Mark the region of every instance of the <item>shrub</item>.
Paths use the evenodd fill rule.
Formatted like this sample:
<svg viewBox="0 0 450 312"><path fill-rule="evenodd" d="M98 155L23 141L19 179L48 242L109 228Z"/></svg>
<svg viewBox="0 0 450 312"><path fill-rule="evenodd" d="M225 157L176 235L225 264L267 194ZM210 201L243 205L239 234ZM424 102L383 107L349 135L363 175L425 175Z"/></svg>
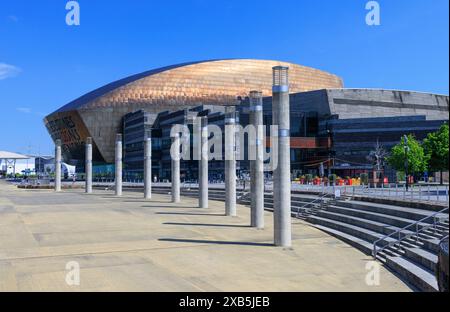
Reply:
<svg viewBox="0 0 450 312"><path fill-rule="evenodd" d="M360 176L361 184L367 185L369 182L369 175L366 173L362 173Z"/></svg>

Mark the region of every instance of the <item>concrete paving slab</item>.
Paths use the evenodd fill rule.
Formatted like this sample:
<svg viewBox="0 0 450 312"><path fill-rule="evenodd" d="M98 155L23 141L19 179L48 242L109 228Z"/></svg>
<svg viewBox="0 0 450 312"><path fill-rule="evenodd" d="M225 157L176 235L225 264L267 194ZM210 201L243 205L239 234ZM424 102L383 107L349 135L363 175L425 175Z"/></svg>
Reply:
<svg viewBox="0 0 450 312"><path fill-rule="evenodd" d="M182 198L181 204L173 204L169 195L154 195L152 200L143 200L140 193L124 192L123 197L117 198L109 191L94 190L94 194L86 194L81 190L68 190L58 193L51 191L21 190L0 180L0 291L149 291L156 292L179 291L361 291L412 291L404 283L389 271L382 267L379 287L366 285L366 263L372 259L359 251L297 219L292 219L293 239L293 249L273 247L273 214L265 212L266 229L262 230L250 228L250 208L243 206L237 206L238 217L225 217L224 202L209 201L209 209L198 209L196 198ZM80 264L80 286L69 286L66 282L66 264L74 261Z"/></svg>

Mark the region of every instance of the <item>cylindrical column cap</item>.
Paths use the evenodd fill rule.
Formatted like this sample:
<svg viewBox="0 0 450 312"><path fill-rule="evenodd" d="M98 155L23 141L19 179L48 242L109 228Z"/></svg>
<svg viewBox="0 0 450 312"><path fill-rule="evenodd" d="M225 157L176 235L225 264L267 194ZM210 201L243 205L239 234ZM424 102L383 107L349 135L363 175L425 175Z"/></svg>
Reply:
<svg viewBox="0 0 450 312"><path fill-rule="evenodd" d="M88 137L86 140L86 144L90 144L88 145L92 144L92 137Z"/></svg>
<svg viewBox="0 0 450 312"><path fill-rule="evenodd" d="M61 146L62 144L62 143L61 139L57 139L56 141L55 139L55 145L57 146Z"/></svg>
<svg viewBox="0 0 450 312"><path fill-rule="evenodd" d="M236 111L236 106L232 105L228 106L225 107L225 112L226 114L231 113L235 113Z"/></svg>
<svg viewBox="0 0 450 312"><path fill-rule="evenodd" d="M249 94L250 98L251 99L255 99L262 98L262 93L261 91L257 91L253 90L252 92L251 90Z"/></svg>
<svg viewBox="0 0 450 312"><path fill-rule="evenodd" d="M236 118L237 116L236 107L234 106L227 106L225 109L225 124L232 125L236 123L237 122Z"/></svg>
<svg viewBox="0 0 450 312"><path fill-rule="evenodd" d="M263 100L262 102L263 93L260 91L250 91L249 96L250 103L249 110L252 111L262 111Z"/></svg>
<svg viewBox="0 0 450 312"><path fill-rule="evenodd" d="M122 142L122 138L123 138L122 134L116 134L116 142Z"/></svg>
<svg viewBox="0 0 450 312"><path fill-rule="evenodd" d="M273 90L276 91L288 91L289 81L288 75L289 67L283 66L275 66L277 67L273 67Z"/></svg>

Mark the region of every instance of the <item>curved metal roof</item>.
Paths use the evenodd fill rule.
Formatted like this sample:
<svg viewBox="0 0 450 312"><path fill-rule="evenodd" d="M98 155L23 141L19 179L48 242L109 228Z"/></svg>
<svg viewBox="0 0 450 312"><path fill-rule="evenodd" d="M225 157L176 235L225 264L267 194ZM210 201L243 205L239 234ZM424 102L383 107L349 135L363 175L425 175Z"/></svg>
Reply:
<svg viewBox="0 0 450 312"><path fill-rule="evenodd" d="M67 111L72 110L78 108L91 101L108 93L109 92L114 90L125 85L146 77L149 76L173 69L186 66L213 61L216 60L206 60L204 61L190 62L167 66L165 67L159 68L144 72L124 78L106 85L88 93L75 100L60 108L55 113Z"/></svg>
<svg viewBox="0 0 450 312"><path fill-rule="evenodd" d="M296 92L327 87L342 87L342 81L339 77L323 71L291 63L277 61L250 59L218 59L188 62L155 69L141 73L113 82L84 95L57 110L53 114L75 110L81 108L87 108L91 105L96 106L115 105L119 103L127 103L131 101L141 102L145 99L148 103L153 104L164 95L165 103L171 104L183 102L184 97L199 103L218 102L218 96L224 101L230 102L231 98L245 93L242 87L249 83L252 88L256 87L271 91L272 73L263 68L263 66L287 65L292 66L292 90ZM198 65L191 71L187 70L178 74L164 76L165 78L148 83L148 79L176 70L193 65ZM125 92L113 93L119 89L126 88L130 86ZM142 80L147 82L140 85L135 84ZM208 67L208 63L216 63ZM163 105L158 101L155 105ZM167 85L161 86L167 81Z"/></svg>

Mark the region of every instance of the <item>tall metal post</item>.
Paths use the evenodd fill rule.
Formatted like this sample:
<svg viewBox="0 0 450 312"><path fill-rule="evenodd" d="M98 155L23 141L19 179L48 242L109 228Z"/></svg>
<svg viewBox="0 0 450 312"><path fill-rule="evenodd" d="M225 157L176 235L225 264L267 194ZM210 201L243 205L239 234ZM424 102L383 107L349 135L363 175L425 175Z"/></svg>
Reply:
<svg viewBox="0 0 450 312"><path fill-rule="evenodd" d="M290 137L290 105L289 94L288 67L278 66L273 68L273 124L278 126L278 163L274 172L274 240L276 246L286 247L290 247L292 243L291 226L291 190Z"/></svg>
<svg viewBox="0 0 450 312"><path fill-rule="evenodd" d="M85 191L88 195L92 193L92 152L93 154L92 138L88 137L86 141L85 168L85 176L86 174L85 181Z"/></svg>
<svg viewBox="0 0 450 312"><path fill-rule="evenodd" d="M59 140L56 140L55 149L55 191L60 193L61 189L61 175L62 155L61 145L62 145L60 138Z"/></svg>
<svg viewBox="0 0 450 312"><path fill-rule="evenodd" d="M256 136L254 143L253 142L255 148L251 150L256 154L252 156L256 160L251 160L251 188L252 195L251 198L251 226L260 229L264 228L264 173L263 150L263 141L264 137L263 126L263 115L262 92L256 91L250 91L250 113L251 117L250 119L255 130Z"/></svg>
<svg viewBox="0 0 450 312"><path fill-rule="evenodd" d="M172 174L172 202L175 203L179 203L180 201L180 145L180 135L181 134L177 133L172 137L172 146L173 150L171 154L172 160L172 164L171 168Z"/></svg>
<svg viewBox="0 0 450 312"><path fill-rule="evenodd" d="M226 190L225 206L226 216L233 216L233 217L237 215L236 206L236 199L237 201L236 192L236 112L234 106L226 107L225 124L225 192Z"/></svg>
<svg viewBox="0 0 450 312"><path fill-rule="evenodd" d="M201 122L201 137L200 148L201 152L199 164L199 208L208 208L208 189L209 185L208 172L208 138L209 134L208 129L208 122L207 117L202 117Z"/></svg>
<svg viewBox="0 0 450 312"><path fill-rule="evenodd" d="M122 171L123 167L122 160L122 137L121 133L116 135L115 154L115 195L118 196L122 196Z"/></svg>
<svg viewBox="0 0 450 312"><path fill-rule="evenodd" d="M152 144L151 137L147 136L145 139L144 144L144 198L147 199L151 199L152 197Z"/></svg>

